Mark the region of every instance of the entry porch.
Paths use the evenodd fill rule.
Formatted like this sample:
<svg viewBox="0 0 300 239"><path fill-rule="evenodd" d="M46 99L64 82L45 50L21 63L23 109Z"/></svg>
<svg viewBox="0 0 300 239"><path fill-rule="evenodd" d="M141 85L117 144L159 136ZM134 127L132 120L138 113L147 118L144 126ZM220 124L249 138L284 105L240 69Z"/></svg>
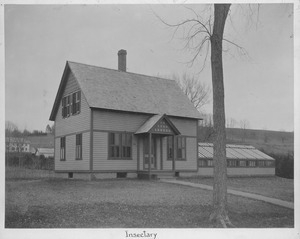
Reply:
<svg viewBox="0 0 300 239"><path fill-rule="evenodd" d="M135 134L137 137L137 154L138 158L137 163L137 170L139 178L155 178L161 176L174 177L176 170L175 154L176 156L175 147L175 136L181 134L178 130L168 118L166 115L156 115L152 117L141 126Z"/></svg>

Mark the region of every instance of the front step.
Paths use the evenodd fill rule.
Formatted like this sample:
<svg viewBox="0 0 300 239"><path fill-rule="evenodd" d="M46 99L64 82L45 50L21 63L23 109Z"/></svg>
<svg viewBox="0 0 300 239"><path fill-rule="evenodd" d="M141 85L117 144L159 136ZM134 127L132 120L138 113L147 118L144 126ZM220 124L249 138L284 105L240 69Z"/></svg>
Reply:
<svg viewBox="0 0 300 239"><path fill-rule="evenodd" d="M176 175L175 172L151 172L150 175L150 179L175 179ZM139 173L138 174L138 178L141 179L149 179L149 173L145 172L141 172Z"/></svg>

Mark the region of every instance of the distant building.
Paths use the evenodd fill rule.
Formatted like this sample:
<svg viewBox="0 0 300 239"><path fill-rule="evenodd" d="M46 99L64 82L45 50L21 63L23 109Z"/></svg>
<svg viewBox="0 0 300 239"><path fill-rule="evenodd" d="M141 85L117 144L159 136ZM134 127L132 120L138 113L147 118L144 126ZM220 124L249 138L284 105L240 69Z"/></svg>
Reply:
<svg viewBox="0 0 300 239"><path fill-rule="evenodd" d="M6 152L30 152L30 141L27 139L23 137L6 137L5 140L6 148Z"/></svg>
<svg viewBox="0 0 300 239"><path fill-rule="evenodd" d="M252 146L246 145L239 145L227 144L226 149L227 171L227 175L232 176L275 176L275 159L262 152L258 150ZM199 167L198 174L204 176L213 176L213 143L199 143L198 147Z"/></svg>

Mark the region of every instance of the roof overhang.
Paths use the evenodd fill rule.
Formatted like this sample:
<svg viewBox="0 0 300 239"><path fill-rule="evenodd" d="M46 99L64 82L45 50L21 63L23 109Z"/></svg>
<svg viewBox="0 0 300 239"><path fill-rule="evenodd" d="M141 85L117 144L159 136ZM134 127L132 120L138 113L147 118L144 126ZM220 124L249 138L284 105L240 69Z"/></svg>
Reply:
<svg viewBox="0 0 300 239"><path fill-rule="evenodd" d="M68 66L68 62L66 62L66 63L62 77L61 81L60 82L59 88L57 92L53 107L50 115L49 120L54 121L55 121L56 114L59 108L60 102L61 96L62 98L63 91L67 82L68 75L70 71L70 67Z"/></svg>

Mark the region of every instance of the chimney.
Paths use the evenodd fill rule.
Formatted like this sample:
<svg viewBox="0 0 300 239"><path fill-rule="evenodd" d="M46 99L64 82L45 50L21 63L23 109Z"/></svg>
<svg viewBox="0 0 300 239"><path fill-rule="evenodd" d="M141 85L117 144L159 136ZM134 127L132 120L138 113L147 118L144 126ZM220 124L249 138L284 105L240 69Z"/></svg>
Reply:
<svg viewBox="0 0 300 239"><path fill-rule="evenodd" d="M118 51L118 70L121 71L127 72L126 71L126 57L127 53L126 50L122 49Z"/></svg>

